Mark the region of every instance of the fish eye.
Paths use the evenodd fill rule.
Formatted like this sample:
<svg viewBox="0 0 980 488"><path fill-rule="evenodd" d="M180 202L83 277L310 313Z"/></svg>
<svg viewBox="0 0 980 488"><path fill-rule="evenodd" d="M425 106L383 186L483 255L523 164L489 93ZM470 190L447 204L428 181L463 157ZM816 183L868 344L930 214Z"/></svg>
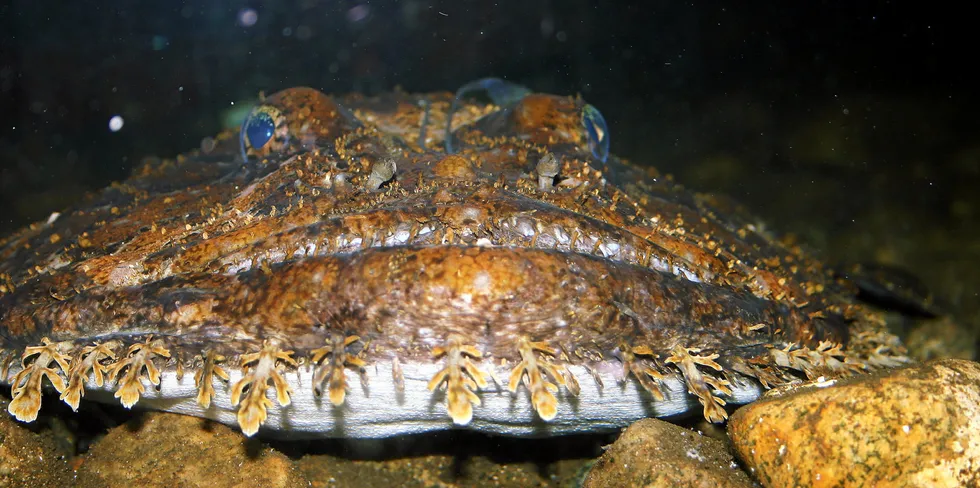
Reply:
<svg viewBox="0 0 980 488"><path fill-rule="evenodd" d="M273 138L276 132L276 120L280 118L278 110L270 106L259 106L251 111L242 124L240 135L240 141L243 159L247 161L247 152L249 148L257 150L266 146Z"/></svg>
<svg viewBox="0 0 980 488"><path fill-rule="evenodd" d="M243 125L243 130L249 143L253 148L258 149L262 148L272 137L275 129L275 125L271 115L264 111L253 113Z"/></svg>
<svg viewBox="0 0 980 488"><path fill-rule="evenodd" d="M608 157L610 144L608 127L604 118L597 108L590 104L586 104L582 110L582 123L588 138L588 146L594 157L605 163Z"/></svg>
<svg viewBox="0 0 980 488"><path fill-rule="evenodd" d="M483 91L488 95L493 104L503 107L509 107L519 102L527 95L531 93L530 89L522 85L514 83L498 78L484 78L467 83L459 88L456 92L448 114L445 140L446 152L450 154L454 153L451 130L453 116L459 103L466 94Z"/></svg>

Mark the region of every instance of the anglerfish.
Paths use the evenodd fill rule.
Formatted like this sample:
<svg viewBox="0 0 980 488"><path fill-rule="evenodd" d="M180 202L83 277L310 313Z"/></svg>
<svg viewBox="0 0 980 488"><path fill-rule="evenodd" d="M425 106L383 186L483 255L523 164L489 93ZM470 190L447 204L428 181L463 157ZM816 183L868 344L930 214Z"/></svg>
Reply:
<svg viewBox="0 0 980 488"><path fill-rule="evenodd" d="M887 329L881 312L859 301L859 286L798 248L765 230L758 219L718 197L691 192L649 166L637 166L609 153L611 132L599 110L579 97L544 94L498 79L484 79L451 93L332 97L311 88L291 88L263 98L237 131L218 134L209 145L172 159L148 158L129 178L0 241L0 346L3 382L11 386L10 414L24 422L34 421L43 402L112 402L203 417L238 426L247 436L262 431L279 436L374 438L459 427L506 435L542 436L616 429L640 418L697 414L712 422L724 422L732 406L754 401L768 389L807 378L861 374L907 362L904 346Z"/></svg>

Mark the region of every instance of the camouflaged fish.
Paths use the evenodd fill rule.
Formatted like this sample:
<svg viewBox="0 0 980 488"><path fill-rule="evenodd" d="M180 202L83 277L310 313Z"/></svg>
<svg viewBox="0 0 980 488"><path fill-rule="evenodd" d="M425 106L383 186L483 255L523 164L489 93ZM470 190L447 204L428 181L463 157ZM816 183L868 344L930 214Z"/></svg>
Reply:
<svg viewBox="0 0 980 488"><path fill-rule="evenodd" d="M221 134L200 150L168 160L148 159L128 180L114 184L84 203L0 240L0 346L3 382L11 386L10 414L24 422L35 420L43 401L103 401L204 417L239 426L247 436L262 430L279 436L372 438L460 427L499 434L537 436L616 429L640 418L698 413L711 422L725 421L730 406L754 401L768 388L815 376L855 374L904 363L904 350L877 312L856 301L857 288L796 248L783 245L761 229L756 220L719 199L686 191L653 169L637 167L609 154L609 131L599 111L579 98L541 94L501 80L486 78L452 93L331 97L310 88L291 88L263 99L236 133Z"/></svg>

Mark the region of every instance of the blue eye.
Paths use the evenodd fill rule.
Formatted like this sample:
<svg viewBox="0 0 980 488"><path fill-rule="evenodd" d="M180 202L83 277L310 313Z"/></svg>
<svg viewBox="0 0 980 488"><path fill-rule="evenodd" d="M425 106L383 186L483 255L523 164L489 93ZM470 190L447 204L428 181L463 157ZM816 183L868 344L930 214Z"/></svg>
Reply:
<svg viewBox="0 0 980 488"><path fill-rule="evenodd" d="M582 123L588 137L588 146L594 157L605 163L608 157L610 144L608 127L601 113L593 106L587 103L582 110Z"/></svg>
<svg viewBox="0 0 980 488"><path fill-rule="evenodd" d="M253 109L243 123L240 134L240 142L243 159L247 161L247 151L249 147L256 149L261 149L271 140L275 133L276 127L274 116L274 110L270 107L259 107Z"/></svg>
<svg viewBox="0 0 980 488"><path fill-rule="evenodd" d="M273 136L275 128L275 124L269 113L263 111L256 113L246 121L243 127L244 132L251 147L258 149L262 148Z"/></svg>
<svg viewBox="0 0 980 488"><path fill-rule="evenodd" d="M485 90L493 103L500 106L507 106L512 105L518 102L531 92L530 89L522 85L495 78L486 78L464 85L457 93L457 97L462 92L470 91Z"/></svg>
<svg viewBox="0 0 980 488"><path fill-rule="evenodd" d="M498 78L483 78L466 84L457 90L449 111L445 137L446 153L453 154L451 127L453 115L460 101L468 93L484 91L494 104L503 107L513 106L531 92L530 88Z"/></svg>

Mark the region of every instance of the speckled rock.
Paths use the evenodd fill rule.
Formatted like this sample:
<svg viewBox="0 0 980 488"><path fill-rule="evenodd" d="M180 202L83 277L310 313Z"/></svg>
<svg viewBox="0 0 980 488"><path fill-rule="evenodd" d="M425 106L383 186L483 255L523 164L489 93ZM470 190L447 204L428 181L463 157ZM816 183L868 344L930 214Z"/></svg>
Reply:
<svg viewBox="0 0 980 488"><path fill-rule="evenodd" d="M223 425L191 417L170 414L146 413L136 421L114 428L84 457L77 470L78 486L94 487L111 486L165 487L204 486L211 488L248 486L281 487L308 486L307 482L285 455L267 448L257 440L244 441L241 434Z"/></svg>
<svg viewBox="0 0 980 488"><path fill-rule="evenodd" d="M882 375L849 380L827 388L809 387L754 403L737 411L730 420L729 431L737 451L755 476L766 486L828 487L833 486L924 486L933 487L978 486L980 482L980 364L971 361L946 359L913 366Z"/></svg>
<svg viewBox="0 0 980 488"><path fill-rule="evenodd" d="M0 417L0 487L19 487L23 486L42 487L58 487L67 486L71 479L71 472L65 457L55 454L57 450L56 441L48 434L40 436L11 419Z"/></svg>
<svg viewBox="0 0 980 488"><path fill-rule="evenodd" d="M661 487L751 487L752 483L748 476L739 468L723 442L663 421L652 419L643 419L631 425L594 465L583 486L587 488L626 486Z"/></svg>

